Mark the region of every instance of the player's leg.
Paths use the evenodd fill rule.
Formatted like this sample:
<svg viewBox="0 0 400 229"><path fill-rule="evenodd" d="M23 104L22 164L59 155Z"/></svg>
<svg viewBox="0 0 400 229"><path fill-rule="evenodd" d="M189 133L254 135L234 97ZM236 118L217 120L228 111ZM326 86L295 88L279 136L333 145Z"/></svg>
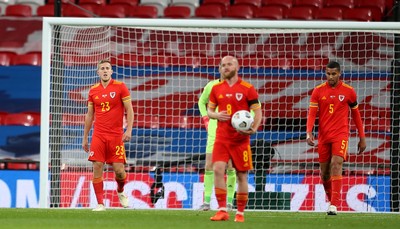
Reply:
<svg viewBox="0 0 400 229"><path fill-rule="evenodd" d="M212 192L214 185L214 174L212 164L212 149L210 152L206 152L206 162L205 166L204 183L204 200L203 204L200 208L199 210L206 211L210 210L210 204Z"/></svg>
<svg viewBox="0 0 400 229"><path fill-rule="evenodd" d="M104 204L104 192L103 171L105 159L105 154L106 148L103 140L98 136L93 135L95 136L92 136L92 140L90 148L88 160L92 162L93 168L93 174L92 183L96 198L98 205L93 211L102 211L106 210Z"/></svg>
<svg viewBox="0 0 400 229"><path fill-rule="evenodd" d="M91 163L93 164L93 178L92 183L96 198L98 205L93 211L104 211L105 209L104 202L103 197L104 199L104 188L103 175L103 171L104 163L95 161L95 162Z"/></svg>
<svg viewBox="0 0 400 229"><path fill-rule="evenodd" d="M237 178L238 188L236 196L237 208L237 210L235 218L235 222L244 222L244 211L246 207L248 200L248 188L247 171L237 171Z"/></svg>
<svg viewBox="0 0 400 229"><path fill-rule="evenodd" d="M233 201L236 189L236 172L234 168L233 167L232 162L233 161L229 160L226 175L227 173L227 207L228 211L233 209Z"/></svg>
<svg viewBox="0 0 400 229"><path fill-rule="evenodd" d="M332 144L332 156L330 164L330 171L332 184L331 203L330 209L328 210L328 214L332 215L336 215L337 213L337 208L339 205L341 200L342 180L342 171L343 163L347 156L347 151L348 143L347 139L343 139L343 140L336 142Z"/></svg>
<svg viewBox="0 0 400 229"><path fill-rule="evenodd" d="M319 144L318 147L319 158L320 170L320 174L323 186L327 197L329 202L331 201L331 179L330 170L331 149L331 145L329 144Z"/></svg>
<svg viewBox="0 0 400 229"><path fill-rule="evenodd" d="M115 137L117 138L112 138L110 139L109 150L110 153L107 158L107 163L111 163L113 167L113 169L115 176L115 180L117 184L117 193L120 203L124 208L128 207L128 198L124 192L124 187L126 183L127 177L126 170L125 172L126 157L124 143L121 141L122 137Z"/></svg>

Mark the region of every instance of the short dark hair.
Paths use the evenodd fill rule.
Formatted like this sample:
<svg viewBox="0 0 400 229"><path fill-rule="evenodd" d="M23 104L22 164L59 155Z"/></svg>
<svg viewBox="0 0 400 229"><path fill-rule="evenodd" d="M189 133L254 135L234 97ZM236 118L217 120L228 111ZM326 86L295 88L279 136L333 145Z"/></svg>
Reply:
<svg viewBox="0 0 400 229"><path fill-rule="evenodd" d="M340 64L338 62L334 61L330 61L326 66L326 68L335 68L340 71L341 69Z"/></svg>

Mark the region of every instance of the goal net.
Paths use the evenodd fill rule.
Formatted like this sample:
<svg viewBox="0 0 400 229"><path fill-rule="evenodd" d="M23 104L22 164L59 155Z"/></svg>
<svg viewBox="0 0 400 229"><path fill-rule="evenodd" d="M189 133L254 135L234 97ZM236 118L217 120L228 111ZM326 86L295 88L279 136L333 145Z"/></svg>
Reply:
<svg viewBox="0 0 400 229"><path fill-rule="evenodd" d="M327 22L203 20L142 19L44 18L43 31L43 48L40 206L70 208L95 207L96 201L91 182L93 169L81 147L89 87L100 80L96 73L98 60L110 59L114 67L113 78L124 82L130 90L135 114L131 141L125 144L128 176L125 191L129 198L129 207L140 209L153 208L198 209L203 202L205 154L207 133L202 123L197 102L203 88L209 80L219 78L218 65L224 55L236 56L240 64L240 76L254 85L258 92L263 112L263 123L258 132L251 137L254 168L249 174L249 209L303 211L326 211L328 204L320 178L317 149L307 146L305 139L305 126L310 96L313 88L326 80L324 73L325 66L331 59L340 62L343 72L341 79L355 88L366 133L367 150L357 155L358 134L352 122L349 143L348 158L343 167L343 186L339 211L376 212L390 212L398 175L391 170L394 161L398 160L398 151L391 150L391 101L399 94L391 94L392 69L396 34L392 23ZM119 207L112 167L105 167L105 204L110 207ZM214 195L211 201L211 209L218 208Z"/></svg>

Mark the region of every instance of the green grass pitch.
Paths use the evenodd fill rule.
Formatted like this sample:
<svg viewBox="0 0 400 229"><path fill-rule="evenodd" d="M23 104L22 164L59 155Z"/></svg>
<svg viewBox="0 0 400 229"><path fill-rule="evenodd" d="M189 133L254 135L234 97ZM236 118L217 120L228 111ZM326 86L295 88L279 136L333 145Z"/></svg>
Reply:
<svg viewBox="0 0 400 229"><path fill-rule="evenodd" d="M213 228L224 229L233 229L237 228L244 229L248 228L279 229L327 229L332 228L345 229L349 228L354 229L372 229L399 228L400 218L400 214L396 213L389 214L377 213L379 214L363 213L341 213L336 216L326 216L325 213L303 212L277 212L255 211L245 211L245 223L236 223L233 221L234 217L234 212L229 213L231 217L229 221L221 222L213 222L208 219L216 212L214 211L202 212L191 210L145 210L123 209L108 209L104 212L92 212L91 209L64 209L0 208L0 228L5 229L26 228L33 229L80 228L88 229L93 228L104 228L121 229L125 228L142 229L169 228L178 229L183 228L194 229L201 228L209 229Z"/></svg>

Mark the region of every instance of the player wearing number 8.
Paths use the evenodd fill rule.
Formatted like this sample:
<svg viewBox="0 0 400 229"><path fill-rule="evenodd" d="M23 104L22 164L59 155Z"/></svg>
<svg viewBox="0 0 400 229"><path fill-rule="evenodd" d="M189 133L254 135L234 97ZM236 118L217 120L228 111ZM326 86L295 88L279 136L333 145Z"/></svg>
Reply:
<svg viewBox="0 0 400 229"><path fill-rule="evenodd" d="M312 132L317 113L319 113L318 146L319 161L322 181L330 205L327 212L328 215L336 215L338 206L340 202L342 183L342 166L347 157L347 153L349 133L349 108L351 108L351 114L357 128L360 139L358 146L358 152L360 153L364 151L366 147L365 137L363 125L357 103L357 96L354 89L340 80L341 72L339 63L332 61L326 67L326 73L327 81L324 83L314 88L311 96L306 127L306 131L307 135L306 140L308 145L315 146L313 133Z"/></svg>
<svg viewBox="0 0 400 229"><path fill-rule="evenodd" d="M227 192L224 178L225 170L227 164L230 158L236 170L238 187L236 195L237 211L235 218L235 222L244 222L244 210L247 204L248 198L248 181L247 179L248 171L252 169L252 163L250 145L250 135L255 133L260 125L262 116L261 106L258 99L258 94L253 85L241 79L238 75L239 65L237 59L231 56L225 56L221 61L219 68L220 73L225 80L213 86L210 95L207 111L209 118L218 120L215 143L212 154L212 159L214 174L214 184L215 194L219 208L215 216L209 218L213 221L229 220L229 216L227 212L226 203L226 196ZM235 130L231 124L231 118L234 113L240 110L253 110L255 115L252 127L248 130ZM218 111L215 110L218 106Z"/></svg>
<svg viewBox="0 0 400 229"><path fill-rule="evenodd" d="M111 78L113 72L111 64L108 60L101 60L98 65L97 73L101 81L90 88L88 99L88 109L85 118L84 134L82 144L83 149L89 153L88 160L92 162L93 166L93 178L92 182L98 205L93 211L104 211L105 209L103 198L104 193L103 180L103 173L104 163L112 164L115 175L115 180L117 184L117 192L120 202L123 207L128 207L128 197L123 193L126 180L125 164L126 160L124 142L130 141L133 121L133 112L130 95L129 91L124 83ZM94 128L90 149L89 151L88 134L94 122ZM127 115L127 125L125 133L123 130L123 120L125 110Z"/></svg>

